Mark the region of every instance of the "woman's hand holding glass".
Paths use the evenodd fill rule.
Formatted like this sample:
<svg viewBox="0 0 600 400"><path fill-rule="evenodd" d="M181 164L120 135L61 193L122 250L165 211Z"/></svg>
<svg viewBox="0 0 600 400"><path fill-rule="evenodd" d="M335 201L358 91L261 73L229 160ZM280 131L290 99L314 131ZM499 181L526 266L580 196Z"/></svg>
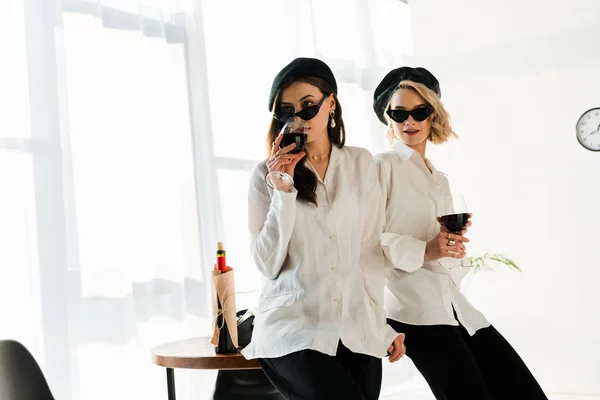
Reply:
<svg viewBox="0 0 600 400"><path fill-rule="evenodd" d="M430 246L429 256L442 256L438 258L430 258L434 260L445 257L460 259L459 265L446 266L451 269L457 267L469 267L472 265L465 265L466 250L465 243L470 242L464 236L471 225L472 214L468 212L464 196L459 192L454 192L450 195L446 196L437 203L438 223L441 225L440 232L434 239L435 243Z"/></svg>
<svg viewBox="0 0 600 400"><path fill-rule="evenodd" d="M461 232L461 234L455 234L450 232L442 226L440 232L431 240L427 243L425 253L425 261L439 260L440 258L447 257L462 259L466 254L466 249L465 244L470 240L463 236L466 231L466 229Z"/></svg>
<svg viewBox="0 0 600 400"><path fill-rule="evenodd" d="M296 142L280 149L280 145L284 135L280 133L272 145L271 156L267 162L267 167L269 172L267 176L267 183L274 188L283 191L289 191L293 185L293 176L295 167L300 160L307 154L303 151L296 154L291 154L291 152L296 146ZM287 176L292 179L287 179L286 176Z"/></svg>

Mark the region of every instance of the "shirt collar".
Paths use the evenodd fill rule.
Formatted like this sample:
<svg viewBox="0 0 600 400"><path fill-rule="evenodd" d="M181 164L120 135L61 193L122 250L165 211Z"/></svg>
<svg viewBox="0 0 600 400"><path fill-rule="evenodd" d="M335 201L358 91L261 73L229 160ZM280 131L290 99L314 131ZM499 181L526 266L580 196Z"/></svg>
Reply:
<svg viewBox="0 0 600 400"><path fill-rule="evenodd" d="M407 161L412 159L417 163L422 166L429 176L433 179L434 183L438 184L442 182L444 178L444 174L436 169L429 159L425 159L425 161L423 161L419 154L414 150L399 140L395 138L391 146L393 151L399 156L402 161ZM431 168L431 174L427 168L427 167Z"/></svg>
<svg viewBox="0 0 600 400"><path fill-rule="evenodd" d="M397 139L394 139L391 146L394 152L399 156L402 161L406 161L410 159L413 155L418 155L416 151L411 148Z"/></svg>

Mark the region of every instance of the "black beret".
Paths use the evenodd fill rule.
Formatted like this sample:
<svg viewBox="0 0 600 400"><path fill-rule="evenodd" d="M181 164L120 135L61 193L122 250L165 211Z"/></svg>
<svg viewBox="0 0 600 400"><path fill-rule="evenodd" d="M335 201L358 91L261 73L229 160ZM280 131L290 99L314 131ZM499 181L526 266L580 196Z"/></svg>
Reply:
<svg viewBox="0 0 600 400"><path fill-rule="evenodd" d="M279 72L274 79L272 85L269 97L269 111L272 110L274 100L277 92L281 87L294 81L299 77L315 77L323 79L330 87L333 93L337 94L337 84L334 76L330 68L323 61L312 58L296 58Z"/></svg>
<svg viewBox="0 0 600 400"><path fill-rule="evenodd" d="M387 125L384 115L388 104L399 83L404 80L408 80L423 84L436 93L438 97L441 97L441 91L438 80L427 69L420 67L415 68L409 67L400 67L389 72L375 89L373 101L373 108L380 121Z"/></svg>

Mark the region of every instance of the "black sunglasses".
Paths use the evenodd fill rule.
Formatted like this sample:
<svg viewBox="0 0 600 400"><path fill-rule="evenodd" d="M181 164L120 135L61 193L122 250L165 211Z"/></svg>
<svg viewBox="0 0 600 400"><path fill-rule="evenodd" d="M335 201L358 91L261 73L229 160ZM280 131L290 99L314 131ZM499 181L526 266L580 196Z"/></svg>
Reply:
<svg viewBox="0 0 600 400"><path fill-rule="evenodd" d="M305 108L295 113L287 111L276 111L273 117L279 121L285 123L291 118L298 117L306 121L310 120L315 117L318 113L327 95L324 95L317 105L310 106Z"/></svg>
<svg viewBox="0 0 600 400"><path fill-rule="evenodd" d="M409 115L413 117L414 120L421 122L428 118L433 112L433 108L430 106L416 108L410 111L399 109L388 109L386 112L389 117L397 123L401 123L407 120Z"/></svg>

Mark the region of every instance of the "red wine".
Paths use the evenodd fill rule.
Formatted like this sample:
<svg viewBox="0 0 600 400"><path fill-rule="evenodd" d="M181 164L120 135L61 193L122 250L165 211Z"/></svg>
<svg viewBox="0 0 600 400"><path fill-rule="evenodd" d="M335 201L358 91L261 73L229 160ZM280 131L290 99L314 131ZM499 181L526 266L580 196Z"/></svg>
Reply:
<svg viewBox="0 0 600 400"><path fill-rule="evenodd" d="M458 214L454 214L446 215L441 217L442 224L451 232L458 234L464 229L468 221L469 217L469 213L460 213Z"/></svg>
<svg viewBox="0 0 600 400"><path fill-rule="evenodd" d="M290 154L297 154L302 151L303 151L306 145L307 139L307 133L299 133L293 132L291 133L283 134L281 143L280 144L280 148L283 148L294 143L297 145L290 151Z"/></svg>

